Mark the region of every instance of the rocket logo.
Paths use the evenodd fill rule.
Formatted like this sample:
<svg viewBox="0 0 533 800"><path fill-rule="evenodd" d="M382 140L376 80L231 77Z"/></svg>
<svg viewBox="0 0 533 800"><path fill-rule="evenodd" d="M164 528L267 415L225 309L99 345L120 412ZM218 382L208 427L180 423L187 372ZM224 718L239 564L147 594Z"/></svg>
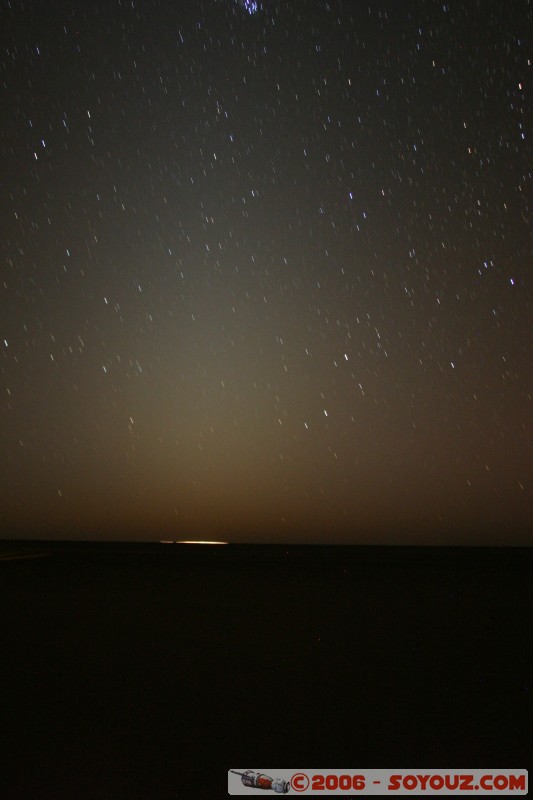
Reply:
<svg viewBox="0 0 533 800"><path fill-rule="evenodd" d="M278 778L272 778L264 774L255 772L248 770L244 772L239 772L235 770L229 770L234 774L241 776L241 780L244 786L260 789L273 791L280 794L288 793L290 788L290 782L286 780Z"/></svg>

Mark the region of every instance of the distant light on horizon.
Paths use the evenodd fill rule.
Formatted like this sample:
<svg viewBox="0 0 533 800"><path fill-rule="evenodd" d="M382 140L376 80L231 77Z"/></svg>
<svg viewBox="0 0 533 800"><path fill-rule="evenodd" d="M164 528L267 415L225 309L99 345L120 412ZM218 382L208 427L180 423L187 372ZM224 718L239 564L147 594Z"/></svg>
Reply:
<svg viewBox="0 0 533 800"><path fill-rule="evenodd" d="M160 543L172 543L192 545L227 545L228 543L227 541L193 540L177 540L173 542L167 540Z"/></svg>

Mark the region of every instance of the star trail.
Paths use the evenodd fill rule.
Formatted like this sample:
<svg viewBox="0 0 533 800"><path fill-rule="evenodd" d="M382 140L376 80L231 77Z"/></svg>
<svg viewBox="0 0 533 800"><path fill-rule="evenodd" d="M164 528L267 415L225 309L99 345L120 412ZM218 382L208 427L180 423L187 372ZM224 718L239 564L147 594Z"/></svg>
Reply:
<svg viewBox="0 0 533 800"><path fill-rule="evenodd" d="M0 371L3 535L287 542L524 543L531 514L531 115L531 53L525 35L533 20L532 3L382 2L250 0L130 0L35 4L11 0L4 5L1 39L1 186Z"/></svg>

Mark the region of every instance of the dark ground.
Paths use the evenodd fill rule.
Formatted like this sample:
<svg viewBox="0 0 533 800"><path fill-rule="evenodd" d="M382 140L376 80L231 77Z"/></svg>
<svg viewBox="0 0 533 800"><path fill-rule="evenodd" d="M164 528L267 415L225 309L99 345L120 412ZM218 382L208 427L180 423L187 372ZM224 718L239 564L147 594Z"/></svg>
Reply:
<svg viewBox="0 0 533 800"><path fill-rule="evenodd" d="M381 768L528 768L533 747L532 712L533 549L261 547L193 548L175 545L77 545L4 543L1 553L42 552L47 556L21 560L0 560L1 667L1 731L0 797L8 799L165 800L169 798L222 798L227 796L227 768L238 766Z"/></svg>

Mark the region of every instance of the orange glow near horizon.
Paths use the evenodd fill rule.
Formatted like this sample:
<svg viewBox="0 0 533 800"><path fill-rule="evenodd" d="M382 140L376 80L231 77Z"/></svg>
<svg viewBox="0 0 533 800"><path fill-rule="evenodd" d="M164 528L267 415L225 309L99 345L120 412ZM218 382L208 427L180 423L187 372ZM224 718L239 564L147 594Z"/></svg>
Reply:
<svg viewBox="0 0 533 800"><path fill-rule="evenodd" d="M172 543L194 545L225 545L229 543L225 541L194 540L184 540L176 541L164 540L160 543Z"/></svg>

